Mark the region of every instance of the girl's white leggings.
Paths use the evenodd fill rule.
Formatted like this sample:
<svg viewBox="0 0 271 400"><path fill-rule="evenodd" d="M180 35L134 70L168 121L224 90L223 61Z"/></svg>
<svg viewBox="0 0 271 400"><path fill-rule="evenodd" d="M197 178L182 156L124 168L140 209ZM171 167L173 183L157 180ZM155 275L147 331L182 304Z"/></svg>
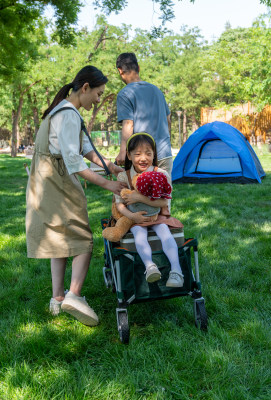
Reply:
<svg viewBox="0 0 271 400"><path fill-rule="evenodd" d="M178 252L178 248L176 243L167 225L165 224L159 224L151 226L152 229L157 235L161 241L163 250L170 262L171 266L171 271L177 272L181 273L181 269L179 261ZM152 257L152 251L147 239L148 231L148 227L139 226L135 226L130 229L134 236L136 249L142 260L146 268L153 264Z"/></svg>

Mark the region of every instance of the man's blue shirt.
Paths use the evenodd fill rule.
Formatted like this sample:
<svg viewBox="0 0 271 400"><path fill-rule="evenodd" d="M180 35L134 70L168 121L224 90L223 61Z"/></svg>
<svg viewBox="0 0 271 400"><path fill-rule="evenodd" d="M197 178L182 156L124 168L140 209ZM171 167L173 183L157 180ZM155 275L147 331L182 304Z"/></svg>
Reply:
<svg viewBox="0 0 271 400"><path fill-rule="evenodd" d="M170 138L168 127L167 116L171 114L163 94L156 86L144 81L128 83L119 93L117 97L117 108L118 122L122 122L124 120L133 120L133 132L145 132L151 134L154 138L157 146L158 160L172 156Z"/></svg>

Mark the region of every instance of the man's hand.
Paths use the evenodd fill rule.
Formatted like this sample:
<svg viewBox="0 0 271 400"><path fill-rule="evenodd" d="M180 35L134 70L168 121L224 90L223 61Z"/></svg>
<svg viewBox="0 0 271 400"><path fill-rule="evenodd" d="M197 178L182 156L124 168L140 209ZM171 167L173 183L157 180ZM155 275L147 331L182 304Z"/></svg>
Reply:
<svg viewBox="0 0 271 400"><path fill-rule="evenodd" d="M126 150L127 149L121 149L115 161L116 161L117 165L121 166L125 164Z"/></svg>
<svg viewBox="0 0 271 400"><path fill-rule="evenodd" d="M125 161L126 153L126 144L128 139L133 133L133 121L131 120L123 120L122 123L122 131L121 138L120 151L117 157L116 158L117 165L124 165Z"/></svg>

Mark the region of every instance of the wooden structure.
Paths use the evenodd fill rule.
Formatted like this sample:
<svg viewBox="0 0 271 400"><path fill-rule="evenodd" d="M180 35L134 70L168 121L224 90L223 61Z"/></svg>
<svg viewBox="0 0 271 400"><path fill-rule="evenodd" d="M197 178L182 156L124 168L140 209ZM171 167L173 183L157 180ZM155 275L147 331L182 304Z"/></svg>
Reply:
<svg viewBox="0 0 271 400"><path fill-rule="evenodd" d="M252 144L263 143L267 143L271 142L271 105L266 105L261 112L257 112L256 108L249 102L248 103L227 109L203 108L201 110L201 125L203 125L210 122L219 121L225 122L233 126L243 133Z"/></svg>

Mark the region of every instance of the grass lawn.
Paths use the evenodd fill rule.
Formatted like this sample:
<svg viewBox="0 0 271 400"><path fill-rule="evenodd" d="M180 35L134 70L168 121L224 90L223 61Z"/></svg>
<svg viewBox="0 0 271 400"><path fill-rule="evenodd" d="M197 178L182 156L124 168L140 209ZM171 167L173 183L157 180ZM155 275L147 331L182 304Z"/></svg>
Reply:
<svg viewBox="0 0 271 400"><path fill-rule="evenodd" d="M0 400L32 399L99 400L197 400L271 400L271 303L270 298L271 276L271 153L259 156L267 175L261 185L236 185L232 184L202 185L175 185L172 214L184 223L186 237L197 237L199 241L199 260L202 289L209 318L209 328L207 333L197 330L194 325L192 299L186 297L133 305L129 307L130 345L120 344L116 324L116 295L105 287L102 274L103 260L103 241L101 236L100 219L110 214L111 194L89 184L86 190L90 222L94 235L94 253L83 293L102 321L98 327L90 328L82 325L65 313L53 318L47 310L51 294L50 261L27 259L24 227L26 175L23 165L25 158L12 159L7 155L0 156L1 223L0 249ZM65 284L67 288L70 280L70 263Z"/></svg>

